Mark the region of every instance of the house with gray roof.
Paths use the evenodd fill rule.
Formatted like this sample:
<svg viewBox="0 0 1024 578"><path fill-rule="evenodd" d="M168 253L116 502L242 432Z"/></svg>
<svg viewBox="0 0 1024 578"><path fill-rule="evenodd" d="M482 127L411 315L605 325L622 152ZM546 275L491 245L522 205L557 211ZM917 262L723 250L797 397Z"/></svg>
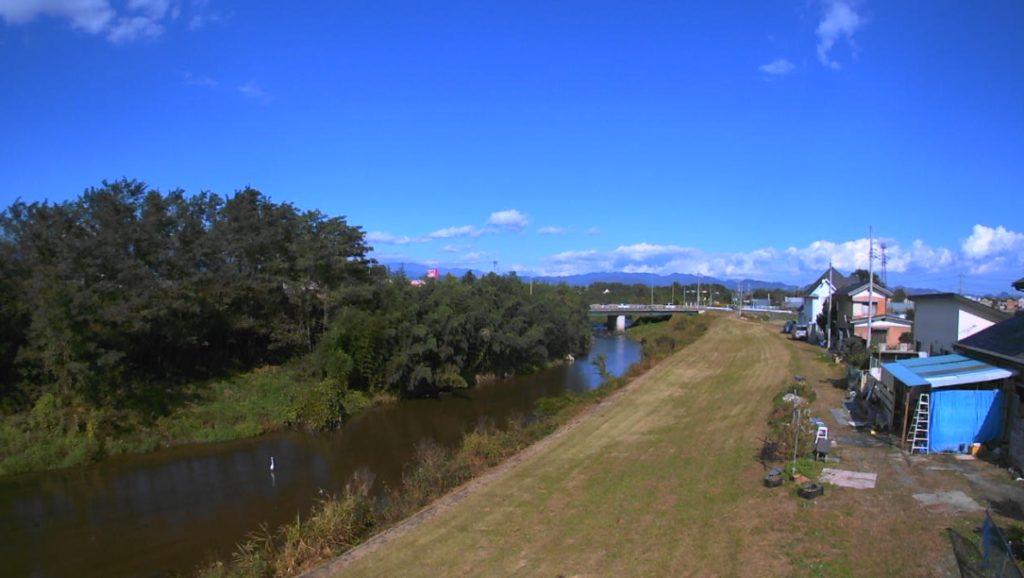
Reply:
<svg viewBox="0 0 1024 578"><path fill-rule="evenodd" d="M917 295L910 297L915 303L915 337L918 351L927 351L929 355L941 355L953 352L953 345L1002 321L1009 319L1011 315L954 293L938 293Z"/></svg>
<svg viewBox="0 0 1024 578"><path fill-rule="evenodd" d="M851 279L833 268L829 268L811 284L804 288L803 295L803 305L798 318L798 324L807 324L809 331L808 340L814 342L820 341L825 338L820 334L820 330L817 326L817 319L824 309L824 302L840 288L851 283Z"/></svg>

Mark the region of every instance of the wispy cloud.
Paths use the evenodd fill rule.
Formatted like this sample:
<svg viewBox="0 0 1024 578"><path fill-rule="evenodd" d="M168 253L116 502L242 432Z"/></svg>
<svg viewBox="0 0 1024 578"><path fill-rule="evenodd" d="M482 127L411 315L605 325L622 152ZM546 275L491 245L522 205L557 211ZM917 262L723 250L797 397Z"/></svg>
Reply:
<svg viewBox="0 0 1024 578"><path fill-rule="evenodd" d="M192 86L214 87L218 85L218 81L211 77L194 74L190 72L184 72L183 75L185 84Z"/></svg>
<svg viewBox="0 0 1024 578"><path fill-rule="evenodd" d="M273 100L273 96L265 91L254 82L256 81L250 81L245 84L238 87L239 92L244 96L261 104L267 104Z"/></svg>
<svg viewBox="0 0 1024 578"><path fill-rule="evenodd" d="M472 225L465 225L463 226L454 226L441 229L431 232L427 236L431 238L447 238L470 237L478 237L485 231Z"/></svg>
<svg viewBox="0 0 1024 578"><path fill-rule="evenodd" d="M209 0L192 0L191 5L191 14L188 24L189 31L198 31L210 25L222 23L227 20L229 16L222 13L209 10Z"/></svg>
<svg viewBox="0 0 1024 578"><path fill-rule="evenodd" d="M538 229L537 232L539 234L546 234L555 235L568 233L566 229L560 227L550 226L546 226Z"/></svg>
<svg viewBox="0 0 1024 578"><path fill-rule="evenodd" d="M442 247L442 251L447 252L456 253L460 253L469 249L472 248L472 245L459 245L449 244Z"/></svg>
<svg viewBox="0 0 1024 578"><path fill-rule="evenodd" d="M420 237L414 237L395 235L385 232L376 231L367 233L366 237L366 241L370 243L397 245L405 245L415 243L425 243L431 240Z"/></svg>
<svg viewBox="0 0 1024 578"><path fill-rule="evenodd" d="M818 60L825 66L834 70L838 70L842 67L838 61L830 57L830 53L837 41L845 37L852 51L856 52L857 46L854 40L854 34L867 22L866 18L857 12L856 8L859 3L855 0L825 0L823 17L818 26L816 32L818 37L817 52Z"/></svg>
<svg viewBox="0 0 1024 578"><path fill-rule="evenodd" d="M514 209L493 212L487 221L487 225L493 225L508 231L517 232L523 231L530 221L527 216Z"/></svg>
<svg viewBox="0 0 1024 578"><path fill-rule="evenodd" d="M492 251L481 251L477 252L473 252L467 253L458 258L456 262L462 264L478 264L492 261L496 253Z"/></svg>
<svg viewBox="0 0 1024 578"><path fill-rule="evenodd" d="M783 58L779 58L767 64L762 65L758 68L763 73L775 76L780 76L790 74L795 69L795 65L787 59Z"/></svg>
<svg viewBox="0 0 1024 578"><path fill-rule="evenodd" d="M0 17L8 24L17 25L31 23L37 16L47 16L67 20L73 29L95 35L103 35L110 43L121 44L147 38L156 38L164 32L164 22L177 16L177 10L172 10L171 0L129 0L120 12L112 6L109 0L1 0L0 5Z"/></svg>

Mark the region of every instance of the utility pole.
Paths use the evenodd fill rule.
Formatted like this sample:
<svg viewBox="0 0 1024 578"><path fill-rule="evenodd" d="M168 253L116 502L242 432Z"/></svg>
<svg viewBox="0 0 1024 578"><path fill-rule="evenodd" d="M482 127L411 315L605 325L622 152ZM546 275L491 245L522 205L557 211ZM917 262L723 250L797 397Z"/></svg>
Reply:
<svg viewBox="0 0 1024 578"><path fill-rule="evenodd" d="M881 267L882 273L882 283L886 285L888 284L887 277L887 267L886 269L887 259L886 250L887 248L886 243L882 242L880 246L881 253L880 258Z"/></svg>
<svg viewBox="0 0 1024 578"><path fill-rule="evenodd" d="M701 275L702 275L699 271L698 276L697 299L697 306L698 310L700 308L701 298Z"/></svg>
<svg viewBox="0 0 1024 578"><path fill-rule="evenodd" d="M958 275L959 279L959 289L958 293L963 296L963 281L965 276L962 272Z"/></svg>
<svg viewBox="0 0 1024 578"><path fill-rule="evenodd" d="M654 303L654 274L652 271L651 276L651 306L653 309Z"/></svg>
<svg viewBox="0 0 1024 578"><path fill-rule="evenodd" d="M830 258L829 265L829 289L830 293L828 298L827 327L827 350L831 352L831 312L833 304L832 304L831 300L835 293L833 274L832 260Z"/></svg>
<svg viewBox="0 0 1024 578"><path fill-rule="evenodd" d="M873 260L874 256L873 241L873 226L869 226L869 292L868 315L868 334L867 345L869 358L871 354L873 319L874 300L873 293Z"/></svg>

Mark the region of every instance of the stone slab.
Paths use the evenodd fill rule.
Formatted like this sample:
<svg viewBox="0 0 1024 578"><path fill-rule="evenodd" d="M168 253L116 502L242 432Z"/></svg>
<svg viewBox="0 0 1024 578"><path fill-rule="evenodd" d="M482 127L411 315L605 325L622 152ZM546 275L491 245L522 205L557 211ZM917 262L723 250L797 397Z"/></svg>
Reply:
<svg viewBox="0 0 1024 578"><path fill-rule="evenodd" d="M978 503L962 491L949 491L947 492L913 494L913 497L920 502L927 508L936 511L942 509L940 505L947 505L959 511L966 512L979 511L983 509Z"/></svg>
<svg viewBox="0 0 1024 578"><path fill-rule="evenodd" d="M877 473L859 472L828 468L824 468L819 477L819 481L827 482L837 486L858 489L872 489L876 486L877 477Z"/></svg>

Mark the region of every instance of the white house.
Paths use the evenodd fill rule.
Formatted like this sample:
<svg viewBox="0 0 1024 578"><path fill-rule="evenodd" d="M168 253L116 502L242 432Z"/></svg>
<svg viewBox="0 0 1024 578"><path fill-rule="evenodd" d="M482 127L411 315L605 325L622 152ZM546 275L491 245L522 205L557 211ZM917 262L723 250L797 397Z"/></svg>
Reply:
<svg viewBox="0 0 1024 578"><path fill-rule="evenodd" d="M977 333L997 323L1010 318L1008 314L953 293L920 294L911 297L915 304L915 338L917 351L926 351L930 355L942 355L952 353L954 343Z"/></svg>
<svg viewBox="0 0 1024 578"><path fill-rule="evenodd" d="M798 324L807 324L809 330L808 341L817 341L821 339L820 330L817 326L817 319L824 309L825 301L840 288L848 285L851 281L837 270L830 268L823 273L816 281L806 287L803 293L803 303L798 320Z"/></svg>

